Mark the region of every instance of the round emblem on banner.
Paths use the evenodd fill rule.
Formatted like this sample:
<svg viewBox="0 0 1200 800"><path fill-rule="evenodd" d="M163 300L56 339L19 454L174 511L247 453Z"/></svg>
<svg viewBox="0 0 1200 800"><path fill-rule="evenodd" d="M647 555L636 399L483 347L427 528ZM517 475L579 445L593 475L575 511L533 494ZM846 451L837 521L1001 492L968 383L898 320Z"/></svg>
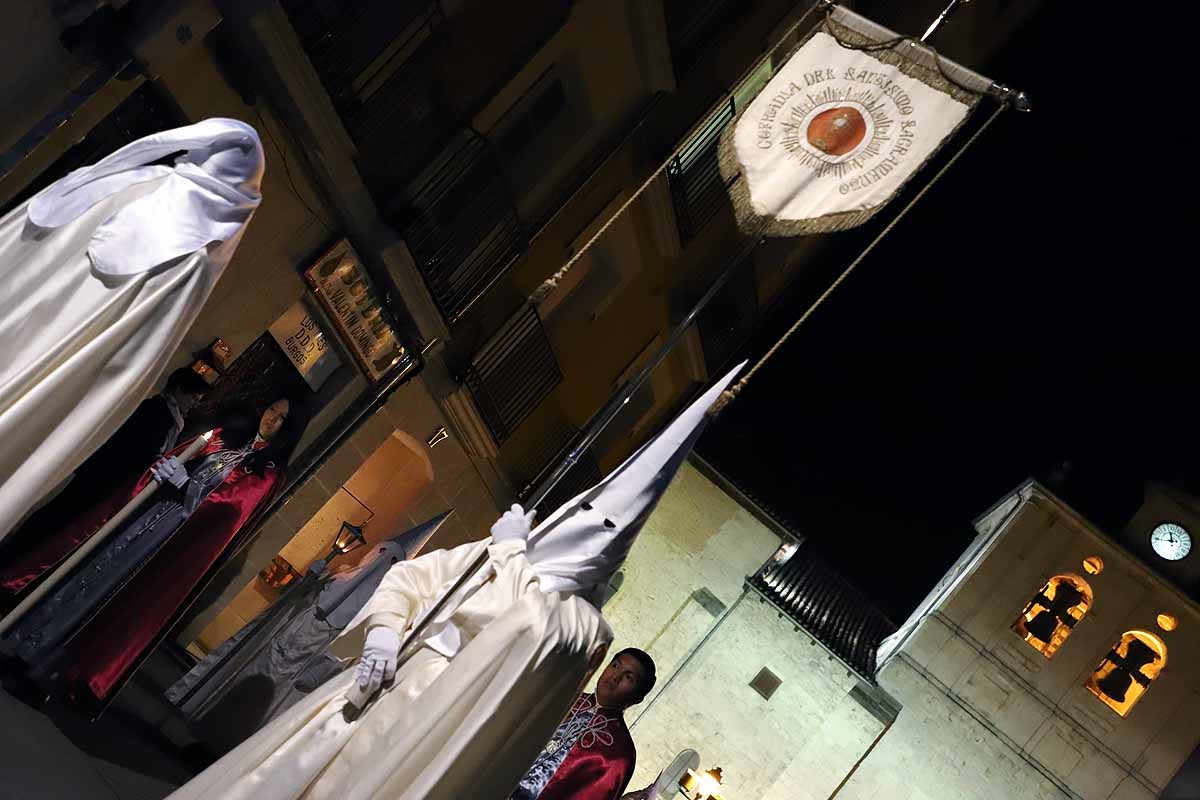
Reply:
<svg viewBox="0 0 1200 800"><path fill-rule="evenodd" d="M853 158L861 153L874 139L876 126L870 110L857 101L838 100L821 104L805 114L806 119L795 142L812 156L827 164L838 164Z"/></svg>
<svg viewBox="0 0 1200 800"><path fill-rule="evenodd" d="M841 157L853 152L866 136L868 121L859 110L850 105L838 105L817 113L807 127L806 133L809 144L831 157Z"/></svg>

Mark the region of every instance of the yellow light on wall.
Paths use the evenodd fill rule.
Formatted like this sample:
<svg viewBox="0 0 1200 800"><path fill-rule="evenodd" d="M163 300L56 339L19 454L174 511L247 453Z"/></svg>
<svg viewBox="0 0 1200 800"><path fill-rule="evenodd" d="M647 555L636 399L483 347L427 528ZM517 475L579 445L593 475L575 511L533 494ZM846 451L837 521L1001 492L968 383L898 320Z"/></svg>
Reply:
<svg viewBox="0 0 1200 800"><path fill-rule="evenodd" d="M1127 717L1132 708L1151 686L1167 663L1167 648L1163 640L1156 635L1144 630L1133 630L1125 633L1104 658L1085 684L1085 688L1106 705L1122 717Z"/></svg>
<svg viewBox="0 0 1200 800"><path fill-rule="evenodd" d="M713 768L699 776L699 781L698 792L701 800L706 800L717 793L721 785L721 772L720 768Z"/></svg>
<svg viewBox="0 0 1200 800"><path fill-rule="evenodd" d="M1104 567L1103 560L1097 556L1093 556L1086 558L1083 562L1083 567L1085 572L1092 575L1098 575L1103 571Z"/></svg>
<svg viewBox="0 0 1200 800"><path fill-rule="evenodd" d="M721 788L722 772L720 767L715 767L705 772L698 773L689 768L685 774L679 781L680 787L688 795L695 790L694 800L720 800L720 796L715 793Z"/></svg>
<svg viewBox="0 0 1200 800"><path fill-rule="evenodd" d="M1176 617L1170 614L1162 613L1157 616L1157 623L1160 628L1165 631L1174 631L1178 626L1178 621Z"/></svg>

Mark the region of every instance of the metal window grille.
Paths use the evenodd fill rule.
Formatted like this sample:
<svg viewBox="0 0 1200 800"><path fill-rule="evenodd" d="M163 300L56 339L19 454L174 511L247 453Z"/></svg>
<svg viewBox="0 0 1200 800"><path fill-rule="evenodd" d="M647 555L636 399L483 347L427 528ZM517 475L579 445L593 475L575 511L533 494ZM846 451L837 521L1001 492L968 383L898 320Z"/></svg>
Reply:
<svg viewBox="0 0 1200 800"><path fill-rule="evenodd" d="M735 272L701 312L698 318L697 323L706 366L710 374L718 374L754 332L757 321L759 308L756 276L752 265L744 265Z"/></svg>
<svg viewBox="0 0 1200 800"><path fill-rule="evenodd" d="M460 321L472 304L507 271L525 251L524 234L502 175L483 138L467 130L413 183L415 188L397 203L391 215L399 226L412 255L445 319L452 325Z"/></svg>
<svg viewBox="0 0 1200 800"><path fill-rule="evenodd" d="M873 684L876 664L876 652L882 640L896 630L895 626L856 588L844 578L806 543L801 543L783 560L773 558L747 581L748 586L783 613L868 682Z"/></svg>
<svg viewBox="0 0 1200 800"><path fill-rule="evenodd" d="M723 27L750 10L754 4L753 0L667 0L664 7L673 63L677 75L682 75L699 62L706 48Z"/></svg>
<svg viewBox="0 0 1200 800"><path fill-rule="evenodd" d="M681 241L685 245L693 239L728 200L725 183L720 173L718 162L718 149L721 133L736 115L732 97L723 105L679 148L667 166L667 174Z"/></svg>
<svg viewBox="0 0 1200 800"><path fill-rule="evenodd" d="M464 379L489 430L498 444L504 442L563 379L556 358L533 305L526 305L506 323L471 360Z"/></svg>
<svg viewBox="0 0 1200 800"><path fill-rule="evenodd" d="M524 503L559 465L579 441L580 430L564 420L560 420L540 438L541 446L522 460L528 469L520 473L524 486L518 493L519 499ZM581 456L537 507L539 519L543 519L556 508L599 481L601 477L598 465L589 448Z"/></svg>
<svg viewBox="0 0 1200 800"><path fill-rule="evenodd" d="M412 90L412 77L404 67L447 19L439 0L357 0L351 4L340 0L282 0L282 4L322 81L353 137L360 141L376 130L382 119L403 106L401 102Z"/></svg>
<svg viewBox="0 0 1200 800"><path fill-rule="evenodd" d="M598 483L603 477L597 462L590 449L584 452L537 507L538 519L543 520L551 513L577 495ZM559 463L557 458L547 466L546 475ZM560 458L566 455L565 451Z"/></svg>
<svg viewBox="0 0 1200 800"><path fill-rule="evenodd" d="M96 162L128 144L145 136L187 124L187 120L155 82L145 82L90 130L84 138L70 148L9 201L0 208L0 215L5 214L44 188L73 170Z"/></svg>
<svg viewBox="0 0 1200 800"><path fill-rule="evenodd" d="M570 444L577 439L580 430L559 414L543 415L544 421L537 436L529 443L529 447L517 451L515 447L501 454L502 462L515 487L519 487L518 496L526 498L539 481L545 477L569 449Z"/></svg>

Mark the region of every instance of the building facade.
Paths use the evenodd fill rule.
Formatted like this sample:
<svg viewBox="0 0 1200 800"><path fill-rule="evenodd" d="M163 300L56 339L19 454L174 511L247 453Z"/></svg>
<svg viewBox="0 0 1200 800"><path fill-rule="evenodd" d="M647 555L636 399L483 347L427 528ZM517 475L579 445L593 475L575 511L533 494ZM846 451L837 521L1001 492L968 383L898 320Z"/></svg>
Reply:
<svg viewBox="0 0 1200 800"><path fill-rule="evenodd" d="M211 408L226 400L260 400L284 387L306 391L315 413L292 465L287 491L262 522L232 548L116 702L183 744L189 734L161 703L161 692L189 663L225 640L276 598L284 581L323 554L344 522L363 526L369 541L386 538L451 508L455 512L429 547L451 546L483 536L500 509L527 498L579 439L597 410L649 362L703 293L719 279L722 288L545 504L551 506L614 467L731 360L792 282L814 272L829 244L824 239L748 242L737 230L717 166L716 144L723 129L766 81L795 37L794 23L809 5L788 0L527 0L514 9L491 0L116 0L106 3L31 4L24 19L0 29L9 67L0 79L7 117L0 135L0 205L9 211L50 181L143 135L215 116L242 119L260 131L267 157L264 199L231 264L178 352L173 367L203 362L219 374ZM650 650L665 677L633 726L643 755L635 783L656 773L656 763L700 738L701 755L727 763L748 796L791 797L855 791L854 765L897 717L862 646L884 631L847 584L821 570L824 602L840 604L853 631L829 634L806 611L748 581L799 540L704 467L684 471L640 541L607 610L620 641ZM364 357L315 281L329 254L349 246L372 301L364 313L398 344L379 365ZM1006 39L1037 2L985 2L947 54L975 64ZM297 371L291 331L303 330L333 353L318 377ZM540 305L527 298L625 206L625 210ZM900 30L924 28L924 12L883 3L855 5ZM667 168L635 198L638 188L665 162ZM1153 768L1137 786L1160 786Z"/></svg>
<svg viewBox="0 0 1200 800"><path fill-rule="evenodd" d="M1040 798L1044 800L1141 800L1161 796L1200 742L1200 653L1190 632L1200 620L1200 606L1122 542L1143 541L1165 519L1191 530L1190 501L1180 493L1152 487L1145 508L1117 538L1108 537L1045 488L1030 481L978 520L976 538L912 616L897 629L804 544L697 458L696 468L682 472L629 557L625 582L611 605L623 642L647 648L660 664L660 683L645 704L630 713L640 758L633 786L647 785L684 748L698 751L705 769L718 764L725 774L724 797L887 800ZM621 594L646 599L627 612Z"/></svg>
<svg viewBox="0 0 1200 800"><path fill-rule="evenodd" d="M242 119L259 130L268 160L262 202L237 252L171 365L199 364L217 382L203 412L237 401L262 404L273 393L301 391L314 413L289 471L288 489L261 523L237 541L120 696L160 723L166 712L146 710L188 659L212 649L275 599L285 581L324 553L343 523L363 524L369 542L391 536L451 508L455 512L429 547L451 546L483 536L501 508L526 498L580 436L593 414L650 359L716 276L729 272L728 284L549 499L549 506L616 465L729 360L814 247L776 246L749 252L736 230L716 165L716 138L740 101L765 74L746 71L784 40L803 7L781 0L706 3L537 0L517 14L484 0L255 1L122 2L38 5L2 33L12 62L0 90L13 112L0 135L0 203L10 211L47 183L142 136L213 116ZM361 318L390 345L364 353L320 281L332 253L353 261L346 292L367 292ZM668 157L671 165L579 260L567 279L537 307L527 300L532 290L574 255ZM309 365L310 344L328 354Z"/></svg>

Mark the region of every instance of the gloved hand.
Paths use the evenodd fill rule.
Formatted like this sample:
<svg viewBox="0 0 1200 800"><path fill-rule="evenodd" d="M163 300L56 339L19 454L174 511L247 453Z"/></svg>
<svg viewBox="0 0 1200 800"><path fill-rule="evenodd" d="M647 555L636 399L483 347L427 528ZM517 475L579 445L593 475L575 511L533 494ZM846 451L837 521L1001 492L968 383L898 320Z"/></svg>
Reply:
<svg viewBox="0 0 1200 800"><path fill-rule="evenodd" d="M526 541L531 531L536 511L530 511L527 515L521 505L513 504L510 510L505 512L490 529L493 542L499 543L504 541L517 540Z"/></svg>
<svg viewBox="0 0 1200 800"><path fill-rule="evenodd" d="M374 694L386 683L392 680L396 673L401 642L400 635L394 630L385 626L376 626L368 632L361 657L355 675L355 683L347 695L347 700L357 708L362 709Z"/></svg>
<svg viewBox="0 0 1200 800"><path fill-rule="evenodd" d="M173 456L160 458L151 468L152 478L160 484L168 482L177 488L182 488L189 479L187 471L177 458Z"/></svg>

